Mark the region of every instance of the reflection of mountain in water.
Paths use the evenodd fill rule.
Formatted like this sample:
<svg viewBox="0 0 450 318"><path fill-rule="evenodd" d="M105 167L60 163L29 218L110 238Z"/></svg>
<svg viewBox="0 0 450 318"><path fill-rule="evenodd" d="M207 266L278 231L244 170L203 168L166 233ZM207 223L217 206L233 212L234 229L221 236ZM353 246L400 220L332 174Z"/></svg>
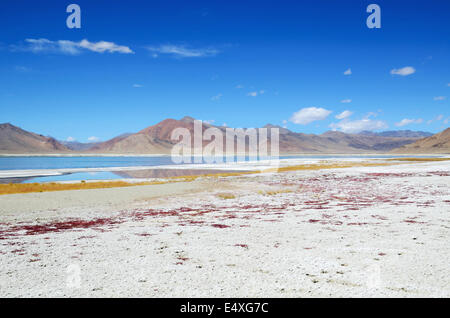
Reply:
<svg viewBox="0 0 450 318"><path fill-rule="evenodd" d="M20 178L0 178L0 184L18 183L22 183L26 181L34 179L34 177L24 177Z"/></svg>

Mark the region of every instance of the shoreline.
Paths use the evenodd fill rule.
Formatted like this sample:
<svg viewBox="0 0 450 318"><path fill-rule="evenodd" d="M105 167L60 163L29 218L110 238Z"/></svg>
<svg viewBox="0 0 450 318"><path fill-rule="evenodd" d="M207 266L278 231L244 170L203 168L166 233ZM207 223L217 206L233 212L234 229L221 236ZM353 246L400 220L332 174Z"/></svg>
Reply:
<svg viewBox="0 0 450 318"><path fill-rule="evenodd" d="M278 159L271 159L250 161L214 163L201 163L177 164L149 166L131 166L84 168L71 168L49 169L22 169L0 170L0 179L39 177L44 177L59 176L67 174L98 172L118 172L135 171L165 169L180 169L203 170L233 170L237 171L252 170L262 170L280 166L314 163L325 160L330 161L355 161L363 159L368 160L384 160L399 158L405 158L405 156L394 156L390 155L385 158L379 158L379 156L371 156L367 157L362 155L358 157L347 155L347 158L343 156L317 157L288 158ZM411 158L450 158L450 155L440 155L438 156L408 156Z"/></svg>
<svg viewBox="0 0 450 318"><path fill-rule="evenodd" d="M101 153L96 154L92 153L19 153L15 154L15 153L10 154L6 153L0 153L0 158L3 157L171 157L171 154L138 154L140 153L133 154ZM354 157L363 156L361 157L368 156L450 156L450 153L386 153L371 152L367 153L281 153L278 155L283 157L298 156L334 156L338 157L345 156L356 156ZM192 153L191 157L197 157L202 156L193 154Z"/></svg>

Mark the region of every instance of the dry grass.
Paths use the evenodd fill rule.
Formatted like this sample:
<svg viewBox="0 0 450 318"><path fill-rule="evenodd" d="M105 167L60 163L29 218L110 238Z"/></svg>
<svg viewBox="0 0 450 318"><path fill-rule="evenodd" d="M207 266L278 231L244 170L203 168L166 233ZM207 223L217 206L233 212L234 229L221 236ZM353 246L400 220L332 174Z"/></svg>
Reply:
<svg viewBox="0 0 450 318"><path fill-rule="evenodd" d="M95 189L106 188L125 187L143 185L159 184L166 183L161 181L153 182L130 183L122 181L93 182L86 182L82 181L78 183L42 183L6 184L0 184L0 195L7 194L23 193L42 192L73 190Z"/></svg>
<svg viewBox="0 0 450 318"><path fill-rule="evenodd" d="M385 163L355 162L348 162L334 163L322 162L317 164L299 165L291 166L276 168L268 169L261 172L284 172L288 171L309 170L335 169L341 168L360 167L383 166L394 165L390 163Z"/></svg>
<svg viewBox="0 0 450 318"><path fill-rule="evenodd" d="M286 189L282 190L271 190L265 191L261 190L257 192L262 195L266 195L271 196L284 193L289 193L293 192L293 191L289 189Z"/></svg>
<svg viewBox="0 0 450 318"><path fill-rule="evenodd" d="M217 194L217 198L218 197L222 199L232 199L236 198L236 196L232 194L228 193L221 193Z"/></svg>

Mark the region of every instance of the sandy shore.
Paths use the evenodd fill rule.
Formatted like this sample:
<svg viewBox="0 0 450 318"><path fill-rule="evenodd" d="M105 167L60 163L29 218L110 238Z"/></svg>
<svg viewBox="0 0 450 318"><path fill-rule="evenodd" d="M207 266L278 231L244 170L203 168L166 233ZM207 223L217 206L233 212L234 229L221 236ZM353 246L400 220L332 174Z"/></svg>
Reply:
<svg viewBox="0 0 450 318"><path fill-rule="evenodd" d="M378 167L367 167L261 174L222 178L201 178L191 182L123 188L38 193L0 196L0 297L48 296L91 297L109 296L164 297L342 297L346 296L449 297L450 293L450 176L450 162L430 162Z"/></svg>

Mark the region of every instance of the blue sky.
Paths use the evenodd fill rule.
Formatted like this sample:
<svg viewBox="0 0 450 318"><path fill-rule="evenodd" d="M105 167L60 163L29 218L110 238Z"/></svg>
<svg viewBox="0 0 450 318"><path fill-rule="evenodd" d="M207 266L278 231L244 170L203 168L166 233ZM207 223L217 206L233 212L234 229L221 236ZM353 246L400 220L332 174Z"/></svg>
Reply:
<svg viewBox="0 0 450 318"><path fill-rule="evenodd" d="M318 0L296 1L102 1L95 0L43 1L3 0L0 4L0 122L10 122L25 129L61 139L73 138L82 142L96 139L105 140L126 132L135 132L166 118L180 118L186 115L234 127L260 127L268 123L277 124L298 132L321 133L331 129L353 132L363 129L374 130L410 129L437 132L449 126L450 106L450 1L425 1L349 1ZM69 29L66 25L66 8L71 2L80 5L82 12L81 29ZM381 8L381 29L369 29L366 25L366 6L376 2Z"/></svg>

